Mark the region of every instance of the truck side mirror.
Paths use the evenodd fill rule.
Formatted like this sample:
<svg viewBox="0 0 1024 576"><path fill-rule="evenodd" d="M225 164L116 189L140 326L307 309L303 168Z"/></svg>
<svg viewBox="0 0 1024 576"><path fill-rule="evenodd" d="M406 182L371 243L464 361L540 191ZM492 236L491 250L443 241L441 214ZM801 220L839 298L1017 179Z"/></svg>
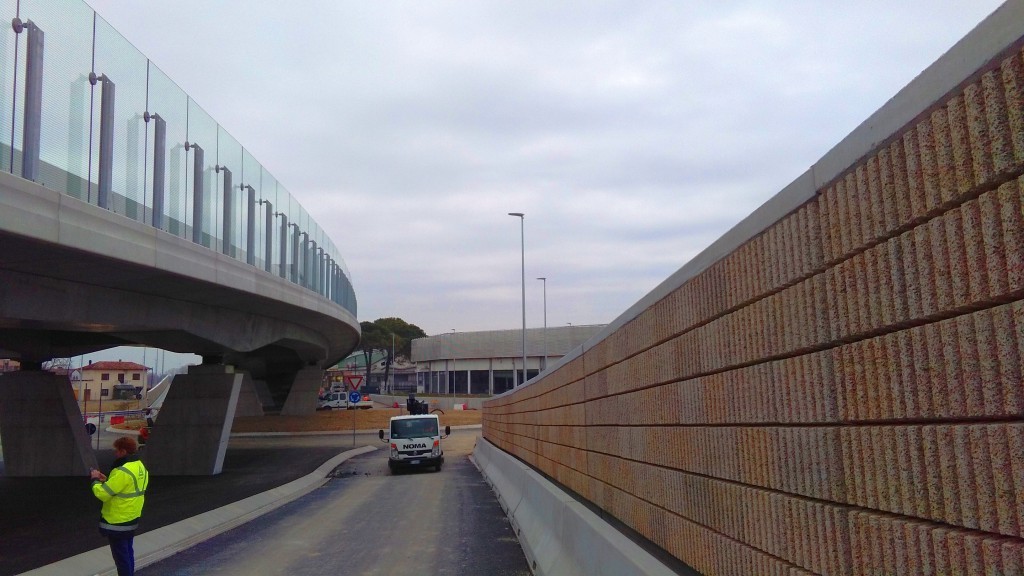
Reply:
<svg viewBox="0 0 1024 576"><path fill-rule="evenodd" d="M381 441L384 441L384 432L382 429L378 431L378 435Z"/></svg>
<svg viewBox="0 0 1024 576"><path fill-rule="evenodd" d="M450 436L451 430L450 425L446 425L445 428L445 437Z"/></svg>

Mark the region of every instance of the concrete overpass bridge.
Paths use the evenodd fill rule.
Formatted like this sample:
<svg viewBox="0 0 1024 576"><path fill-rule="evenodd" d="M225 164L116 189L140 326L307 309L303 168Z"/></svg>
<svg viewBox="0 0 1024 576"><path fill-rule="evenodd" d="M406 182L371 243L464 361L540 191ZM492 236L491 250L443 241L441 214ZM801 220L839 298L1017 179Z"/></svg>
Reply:
<svg viewBox="0 0 1024 576"><path fill-rule="evenodd" d="M0 109L16 111L13 117L3 117L0 138L0 356L20 358L24 371L0 376L0 436L8 475L80 474L95 462L67 381L38 371L42 362L123 345L142 345L202 355L203 364L176 378L148 447L155 474L219 473L233 416L272 410L299 414L313 411L322 368L342 359L359 343L355 292L339 250L325 232L265 168L154 65L83 3L43 3L22 14L14 4L0 18L15 22L4 39L18 50L0 63Z"/></svg>

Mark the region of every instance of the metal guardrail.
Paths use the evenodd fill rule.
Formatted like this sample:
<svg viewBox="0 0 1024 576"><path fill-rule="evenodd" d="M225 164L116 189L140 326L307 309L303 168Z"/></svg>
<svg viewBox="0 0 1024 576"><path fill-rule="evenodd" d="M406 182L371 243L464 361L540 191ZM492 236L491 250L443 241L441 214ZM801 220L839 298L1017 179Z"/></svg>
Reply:
<svg viewBox="0 0 1024 576"><path fill-rule="evenodd" d="M100 412L89 412L83 413L83 418L87 421L92 418L96 418L100 422L104 422L109 416L124 416L127 418L132 418L136 417L141 418L145 418L147 410L145 409L139 409L135 410L120 410ZM156 417L155 416L159 409L151 409L149 410L151 417Z"/></svg>

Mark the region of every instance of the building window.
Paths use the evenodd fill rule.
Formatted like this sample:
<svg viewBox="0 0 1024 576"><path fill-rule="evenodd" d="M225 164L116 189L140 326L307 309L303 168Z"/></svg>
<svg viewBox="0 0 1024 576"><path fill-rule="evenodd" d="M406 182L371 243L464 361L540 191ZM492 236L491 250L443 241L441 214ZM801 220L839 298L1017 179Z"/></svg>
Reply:
<svg viewBox="0 0 1024 576"><path fill-rule="evenodd" d="M139 373L136 373L132 374L132 380L138 381L139 379L140 381L140 375Z"/></svg>
<svg viewBox="0 0 1024 576"><path fill-rule="evenodd" d="M105 397L109 396L109 394L110 390L105 388L101 388L101 397Z"/></svg>
<svg viewBox="0 0 1024 576"><path fill-rule="evenodd" d="M101 380L104 381L109 381L110 379L110 374L108 373L105 373L101 374Z"/></svg>

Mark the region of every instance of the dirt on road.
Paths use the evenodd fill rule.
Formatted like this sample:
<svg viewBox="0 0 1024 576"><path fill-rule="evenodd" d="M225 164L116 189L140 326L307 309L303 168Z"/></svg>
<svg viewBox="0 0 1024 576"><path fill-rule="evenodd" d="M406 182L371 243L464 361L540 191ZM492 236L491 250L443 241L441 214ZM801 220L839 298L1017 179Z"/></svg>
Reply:
<svg viewBox="0 0 1024 576"><path fill-rule="evenodd" d="M374 408L366 410L346 410L320 411L308 416L289 416L271 415L259 417L239 417L234 420L232 432L242 433L251 432L303 432L361 430L374 430L387 428L390 417L407 413L403 410L391 408ZM449 411L444 414L438 413L441 425L459 426L481 424L482 412L478 410Z"/></svg>

